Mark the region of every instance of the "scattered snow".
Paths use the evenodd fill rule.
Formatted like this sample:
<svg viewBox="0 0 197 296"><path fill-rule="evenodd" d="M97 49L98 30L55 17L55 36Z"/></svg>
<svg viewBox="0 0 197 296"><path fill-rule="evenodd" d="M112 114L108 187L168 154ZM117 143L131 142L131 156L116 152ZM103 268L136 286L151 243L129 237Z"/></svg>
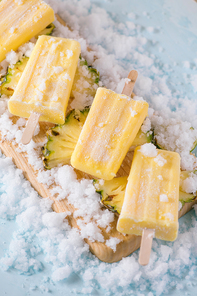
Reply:
<svg viewBox="0 0 197 296"><path fill-rule="evenodd" d="M154 159L154 161L160 166L162 166L168 161L162 157L160 153L159 155L157 155Z"/></svg>
<svg viewBox="0 0 197 296"><path fill-rule="evenodd" d="M68 73L64 73L66 74L62 77L65 79L70 81L71 79Z"/></svg>
<svg viewBox="0 0 197 296"><path fill-rule="evenodd" d="M68 50L67 48L66 52L67 56L68 59L73 56L73 51L72 50Z"/></svg>
<svg viewBox="0 0 197 296"><path fill-rule="evenodd" d="M10 64L11 68L15 64L20 60L21 60L23 56L30 57L32 51L35 45L33 42L27 42L19 47L17 51L15 51L11 50L6 56L6 57L5 61Z"/></svg>
<svg viewBox="0 0 197 296"><path fill-rule="evenodd" d="M59 66L55 67L54 65L53 67L54 73L58 74L62 72L63 72L64 68L63 70L63 67Z"/></svg>
<svg viewBox="0 0 197 296"><path fill-rule="evenodd" d="M149 118L148 117L146 118L145 119L141 127L141 131L144 133L148 133L146 132L150 131L151 127L151 122Z"/></svg>
<svg viewBox="0 0 197 296"><path fill-rule="evenodd" d="M136 114L137 116L137 113L134 109L133 111L131 107L130 108L131 115L133 118Z"/></svg>
<svg viewBox="0 0 197 296"><path fill-rule="evenodd" d="M13 65L17 63L19 59L18 55L15 51L11 50L6 56L6 61L9 63L12 68L13 66Z"/></svg>
<svg viewBox="0 0 197 296"><path fill-rule="evenodd" d="M54 282L63 280L64 279L68 278L68 276L72 273L72 269L69 265L65 265L67 266L61 267L57 269L53 272L51 278L52 276L52 279Z"/></svg>
<svg viewBox="0 0 197 296"><path fill-rule="evenodd" d="M168 196L165 194L161 194L160 197L160 202L168 202L169 200L168 201Z"/></svg>
<svg viewBox="0 0 197 296"><path fill-rule="evenodd" d="M41 82L40 82L38 87L39 91L44 92L46 88L46 79L42 79Z"/></svg>
<svg viewBox="0 0 197 296"><path fill-rule="evenodd" d="M155 146L151 143L147 143L147 144L142 145L139 151L145 156L150 157L156 157L157 155L157 151Z"/></svg>
<svg viewBox="0 0 197 296"><path fill-rule="evenodd" d="M121 240L115 237L111 237L110 239L106 241L106 245L111 248L114 252L116 251L116 247L117 245L120 241Z"/></svg>

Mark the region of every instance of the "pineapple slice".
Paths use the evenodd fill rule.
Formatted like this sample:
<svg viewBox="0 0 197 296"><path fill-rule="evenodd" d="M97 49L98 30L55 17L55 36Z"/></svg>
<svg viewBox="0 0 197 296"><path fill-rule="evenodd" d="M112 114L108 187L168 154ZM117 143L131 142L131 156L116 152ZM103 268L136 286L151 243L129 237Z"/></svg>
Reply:
<svg viewBox="0 0 197 296"><path fill-rule="evenodd" d="M108 181L98 180L93 179L93 183L97 193L99 193L101 197L101 203L111 211L119 215L121 211L124 198L125 191L127 183L127 176L123 176L125 177L119 177Z"/></svg>
<svg viewBox="0 0 197 296"><path fill-rule="evenodd" d="M81 111L77 110L71 110L67 116L64 124L55 126L54 128L50 128L47 132L47 137L48 141L47 142L42 149L44 166L46 169L50 169L56 166L61 165L70 164L70 159L75 147L77 142L84 123L89 112L89 108L85 108L85 109Z"/></svg>
<svg viewBox="0 0 197 296"><path fill-rule="evenodd" d="M52 23L48 25L45 29L41 31L36 35L35 34L35 38L37 38L41 35L51 35L54 29L55 29L55 25Z"/></svg>
<svg viewBox="0 0 197 296"><path fill-rule="evenodd" d="M21 58L21 60L16 63L13 68L9 67L8 66L7 74L3 77L1 79L1 83L0 81L1 87L1 94L6 94L4 95L9 96L13 95L13 93L16 87L23 72L25 68L29 58L25 56Z"/></svg>
<svg viewBox="0 0 197 296"><path fill-rule="evenodd" d="M122 207L123 202L127 183L127 176L123 177L118 177L113 179L109 181L97 180L93 180L93 183L97 193L99 193L101 197L101 203L107 208L111 211L117 213L115 214L120 214ZM189 175L192 172L186 171L182 171L181 173L180 180L179 201L181 202L182 206L186 203L192 202L197 196L197 191L195 194L191 193L188 193L184 192L181 186L182 181L186 179Z"/></svg>
<svg viewBox="0 0 197 296"><path fill-rule="evenodd" d="M185 189L183 185L185 180L191 176L193 174L197 174L197 170L193 170L195 171L181 171L180 176L180 186L179 199L183 206L186 203L190 202L196 198L197 194L197 192L189 192L189 193L184 191L184 189ZM187 189L186 191L188 191ZM190 183L190 180L189 181Z"/></svg>
<svg viewBox="0 0 197 296"><path fill-rule="evenodd" d="M133 142L132 145L129 150L132 151L138 146L140 146L147 143L153 143L154 145L154 134L152 130L150 130L146 133L142 132L142 130L140 129L136 136L136 137Z"/></svg>
<svg viewBox="0 0 197 296"><path fill-rule="evenodd" d="M179 193L179 200L181 203L183 207L185 203L188 203L193 201L196 197L196 195L191 193L187 193L180 190Z"/></svg>

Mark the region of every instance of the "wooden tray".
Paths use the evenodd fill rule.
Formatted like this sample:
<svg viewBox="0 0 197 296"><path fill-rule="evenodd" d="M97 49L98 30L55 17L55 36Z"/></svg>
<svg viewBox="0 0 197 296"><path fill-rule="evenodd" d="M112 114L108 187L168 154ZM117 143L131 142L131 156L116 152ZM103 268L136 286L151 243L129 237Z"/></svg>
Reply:
<svg viewBox="0 0 197 296"><path fill-rule="evenodd" d="M92 242L86 238L85 240L89 245L90 251L98 257L102 261L110 263L118 261L127 256L139 248L140 244L141 238L140 236L130 235L123 235L116 230L117 216L111 224L111 229L108 233L103 227L102 231L105 241L113 237L120 239L121 242L118 244L115 252L103 242ZM14 145L12 142L2 141L1 138L1 133L0 135L0 147L3 153L7 156L12 158L17 167L23 171L25 177L29 180L31 184L39 194L40 196L44 198L48 197L54 201L52 206L53 210L59 213L60 212L70 211L73 214L75 210L74 207L69 204L65 198L65 200L57 201L54 196L51 196L50 191L46 186L42 184L37 181L37 176L38 172L29 164L25 153L17 151L18 145ZM42 122L40 125L40 130L39 134L32 139L37 143L42 143L46 141L46 136L45 138L46 131L52 124ZM129 152L126 157L118 173L119 176L125 175L129 175L131 161L133 153ZM179 213L179 217L183 216L186 213L191 210L194 204L197 203L197 199L192 202L185 204ZM72 215L68 218L70 223L74 227L78 228L77 221ZM79 178L85 177L88 178L88 176L84 175L80 172L77 172ZM62 19L57 15L58 20L61 24L66 25ZM15 121L17 117L13 117L13 121Z"/></svg>

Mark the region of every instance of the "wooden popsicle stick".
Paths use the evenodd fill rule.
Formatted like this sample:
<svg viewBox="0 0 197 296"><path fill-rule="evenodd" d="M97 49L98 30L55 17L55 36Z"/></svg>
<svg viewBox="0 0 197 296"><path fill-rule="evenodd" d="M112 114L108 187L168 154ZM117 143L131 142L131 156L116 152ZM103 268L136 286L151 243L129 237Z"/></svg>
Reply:
<svg viewBox="0 0 197 296"><path fill-rule="evenodd" d="M155 233L155 230L153 229L144 229L142 235L141 243L140 247L139 260L140 265L147 265L149 262L152 245L152 241Z"/></svg>
<svg viewBox="0 0 197 296"><path fill-rule="evenodd" d="M32 112L29 118L21 140L22 144L27 145L31 140L34 134L34 132L39 121L39 119L41 115L41 114L33 112L33 114Z"/></svg>
<svg viewBox="0 0 197 296"><path fill-rule="evenodd" d="M133 91L134 86L138 76L138 72L135 70L133 70L129 72L128 77L128 79L131 81L126 82L122 91L122 94L124 94L130 97Z"/></svg>

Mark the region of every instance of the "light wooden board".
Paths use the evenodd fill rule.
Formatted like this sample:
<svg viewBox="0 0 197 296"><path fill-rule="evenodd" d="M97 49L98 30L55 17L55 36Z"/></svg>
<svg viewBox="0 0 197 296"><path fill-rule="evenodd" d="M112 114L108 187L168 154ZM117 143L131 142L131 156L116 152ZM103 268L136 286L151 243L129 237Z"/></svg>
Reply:
<svg viewBox="0 0 197 296"><path fill-rule="evenodd" d="M110 263L118 261L127 256L139 248L141 239L141 237L133 235L123 235L116 230L117 217L115 216L114 222L111 224L111 228L110 232L106 232L105 228L101 228L105 241L113 237L119 238L121 242L118 244L115 252L109 247L105 243L97 242L92 242L86 238L85 240L89 245L90 251L98 257L102 261ZM38 172L29 164L25 153L17 151L18 145L15 145L11 142L1 141L1 133L0 135L0 147L3 153L7 156L12 158L17 167L23 171L25 177L29 180L31 184L39 194L40 196L44 198L48 197L54 201L52 207L54 211L58 212L62 212L69 211L73 214L75 210L74 207L69 204L65 198L65 200L57 201L50 193L50 187L49 189L44 185L37 181L37 176ZM126 157L118 173L118 176L129 175L130 168L132 157L132 152L129 152ZM40 131L38 135L34 137L34 141L38 143L42 143L46 141L46 137L45 135L48 128L52 126L51 124L41 122L40 125ZM180 217L192 209L192 207L197 201L197 200L190 203L185 204L179 214ZM72 215L68 218L70 223L74 227L79 228L76 219ZM79 178L85 177L86 178L92 178L80 172L76 172ZM57 16L59 22L65 25L64 21ZM17 117L13 117L13 121L15 121ZM128 69L128 72L132 69Z"/></svg>

